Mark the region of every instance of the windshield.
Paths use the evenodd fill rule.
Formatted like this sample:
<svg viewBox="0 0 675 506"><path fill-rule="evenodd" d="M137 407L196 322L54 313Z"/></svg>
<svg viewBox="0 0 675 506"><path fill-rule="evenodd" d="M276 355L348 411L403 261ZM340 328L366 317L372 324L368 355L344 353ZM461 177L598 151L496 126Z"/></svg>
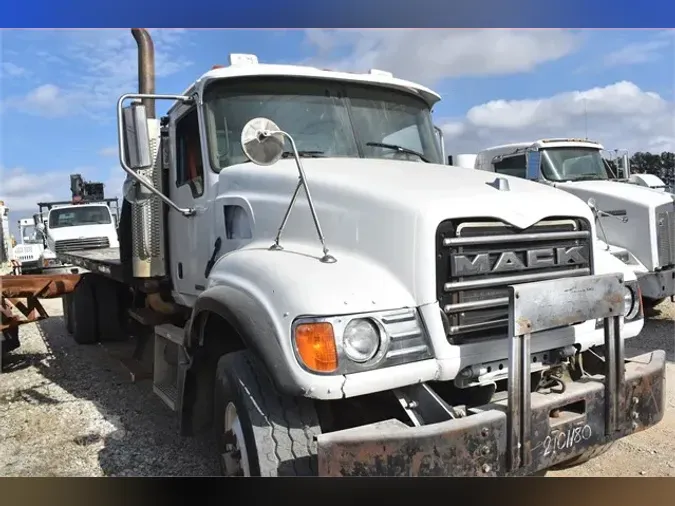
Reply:
<svg viewBox="0 0 675 506"><path fill-rule="evenodd" d="M49 228L56 228L76 226L102 224L111 224L111 218L110 212L107 206L83 206L79 207L61 208L53 209L49 214Z"/></svg>
<svg viewBox="0 0 675 506"><path fill-rule="evenodd" d="M442 163L439 145L434 131L429 108L421 99L406 93L379 87L319 80L277 79L266 78L265 81L252 80L214 83L208 90L205 96L211 161L215 169L220 170L228 166L249 161L241 150L240 137L244 124L256 117L267 117L292 136L299 152L324 157L381 158ZM400 151L389 147L367 145L370 143L388 144L404 148Z"/></svg>
<svg viewBox="0 0 675 506"><path fill-rule="evenodd" d="M552 181L608 180L609 178L604 160L599 150L590 148L556 148L543 150L542 163L542 173L545 178Z"/></svg>
<svg viewBox="0 0 675 506"><path fill-rule="evenodd" d="M23 226L22 229L22 239L24 244L29 244L40 243L42 242L38 237L36 230L34 226Z"/></svg>

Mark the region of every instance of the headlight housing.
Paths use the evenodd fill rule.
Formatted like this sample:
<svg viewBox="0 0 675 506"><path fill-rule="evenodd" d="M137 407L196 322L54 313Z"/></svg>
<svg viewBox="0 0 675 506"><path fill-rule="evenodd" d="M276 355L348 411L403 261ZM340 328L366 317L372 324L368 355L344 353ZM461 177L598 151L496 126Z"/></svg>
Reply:
<svg viewBox="0 0 675 506"><path fill-rule="evenodd" d="M382 335L379 327L372 319L364 318L358 318L350 321L343 330L342 341L343 348L346 356L353 361L359 363L363 363L373 358L376 354L382 342Z"/></svg>
<svg viewBox="0 0 675 506"><path fill-rule="evenodd" d="M405 308L397 310L360 314L336 316L297 318L291 328L295 354L299 364L306 370L315 374L347 374L360 372L428 359L433 357L425 328L416 309Z"/></svg>

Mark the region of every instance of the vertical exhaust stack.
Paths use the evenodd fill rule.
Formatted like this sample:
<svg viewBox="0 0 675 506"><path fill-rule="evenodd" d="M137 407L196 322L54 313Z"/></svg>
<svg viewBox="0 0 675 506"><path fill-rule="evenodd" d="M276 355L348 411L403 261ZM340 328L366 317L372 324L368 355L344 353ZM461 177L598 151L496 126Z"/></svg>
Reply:
<svg viewBox="0 0 675 506"><path fill-rule="evenodd" d="M628 155L628 153L625 153L622 158L622 159L624 174L623 174L625 179L630 179L631 173L630 163L630 159Z"/></svg>
<svg viewBox="0 0 675 506"><path fill-rule="evenodd" d="M132 252L133 274L135 278L160 278L166 276L163 202L151 194L132 203ZM155 94L155 73L154 44L148 30L134 27L131 32L138 46L138 94ZM153 162L151 166L137 171L151 181L157 190L163 191L162 184L160 137L160 124L156 118L155 99L143 99L142 102L145 107L148 120L148 129L150 136L150 148Z"/></svg>
<svg viewBox="0 0 675 506"><path fill-rule="evenodd" d="M132 28L131 31L138 47L138 85L140 94L155 94L155 73L154 44L150 35L146 29ZM155 101L151 99L144 99L143 104L146 108L146 114L149 119L156 119Z"/></svg>

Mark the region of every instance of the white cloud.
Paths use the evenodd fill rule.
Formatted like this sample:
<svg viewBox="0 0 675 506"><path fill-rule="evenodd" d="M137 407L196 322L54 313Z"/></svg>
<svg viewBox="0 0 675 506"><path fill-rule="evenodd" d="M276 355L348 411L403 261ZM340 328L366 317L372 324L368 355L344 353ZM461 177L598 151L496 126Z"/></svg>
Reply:
<svg viewBox="0 0 675 506"><path fill-rule="evenodd" d="M463 153L476 152L487 147L504 143L527 141L550 137L587 137L600 141L607 149L624 148L632 151L647 150L658 152L665 150L675 151L675 120L673 103L652 92L642 90L632 82L622 81L603 87L598 87L583 91L575 91L558 94L551 97L521 100L495 100L470 108L464 117L442 120L448 153Z"/></svg>
<svg viewBox="0 0 675 506"><path fill-rule="evenodd" d="M540 64L560 59L578 49L582 41L582 35L567 30L510 30L502 29L480 30L455 30L451 29L433 30L398 29L394 30L340 30L336 31L310 30L306 31L306 43L318 51L318 56L305 62L313 65L343 70L359 71L376 68L393 72L396 76L431 85L442 79L466 76L478 76L501 75L531 71Z"/></svg>
<svg viewBox="0 0 675 506"><path fill-rule="evenodd" d="M7 61L3 61L0 70L0 77L8 77L12 78L21 77L27 75L28 73L26 69L14 63Z"/></svg>
<svg viewBox="0 0 675 506"><path fill-rule="evenodd" d="M118 146L111 146L100 149L98 153L101 156L106 157L110 157L117 156L118 154Z"/></svg>
<svg viewBox="0 0 675 506"><path fill-rule="evenodd" d="M124 178L124 173L119 167L109 170L107 176L101 178L101 171L91 167L85 167L75 168L69 171L59 170L44 172L38 172L19 167L4 169L0 168L0 200L3 200L10 209L12 222L18 220L23 214L30 215L38 210L37 203L70 199L70 174L80 173L85 180L92 181L104 181L106 196L113 197L121 195L121 184Z"/></svg>
<svg viewBox="0 0 675 506"><path fill-rule="evenodd" d="M43 173L32 172L20 167L1 170L2 183L0 187L0 197L10 209L13 222L21 218L18 214L37 212L37 203L43 201L52 201L67 198L69 194L69 174L66 172L54 171Z"/></svg>
<svg viewBox="0 0 675 506"><path fill-rule="evenodd" d="M605 56L604 65L610 67L622 65L631 65L647 63L657 61L663 57L666 49L670 48L672 54L673 46L673 41L662 35L651 40L643 42L629 44Z"/></svg>
<svg viewBox="0 0 675 506"><path fill-rule="evenodd" d="M49 34L53 37L62 37L66 49L58 53L42 50L37 60L45 67L59 72L60 81L43 82L25 94L7 97L4 101L5 108L12 108L30 114L49 117L69 115L84 115L110 121L114 119L109 112L121 94L137 90L137 46L129 30L79 30L70 32ZM192 63L181 54L184 30L172 29L151 30L155 46L156 80L176 73ZM69 85L59 85L58 82L67 82Z"/></svg>
<svg viewBox="0 0 675 506"><path fill-rule="evenodd" d="M71 103L70 96L60 88L52 84L44 84L33 89L24 96L20 97L16 97L12 100L7 102L8 106L15 107L28 113L46 117L62 117L73 111L68 108Z"/></svg>

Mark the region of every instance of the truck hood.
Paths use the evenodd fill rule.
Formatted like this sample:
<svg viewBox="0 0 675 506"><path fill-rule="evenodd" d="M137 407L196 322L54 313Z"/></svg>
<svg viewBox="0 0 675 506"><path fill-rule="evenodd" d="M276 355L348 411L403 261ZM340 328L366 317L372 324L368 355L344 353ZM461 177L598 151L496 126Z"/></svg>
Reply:
<svg viewBox="0 0 675 506"><path fill-rule="evenodd" d="M585 218L593 226L593 216L588 206L576 197L543 185L518 178L504 177L508 182L509 191L500 190L490 185L497 176L488 172L416 162L374 159L309 159L302 159L311 193L329 250L338 258L359 258L389 271L413 294L419 304L435 301L436 229L441 222L448 219L481 218L504 221L519 228L526 228L547 217L560 216ZM265 167L247 163L229 167L219 174L219 200L225 207L225 228L235 234L241 229L227 222L228 208L243 207L255 229L251 235L257 239L245 247L269 246L274 239L298 180L298 172L294 160L281 160L277 164ZM281 244L287 251L294 250L317 257L321 256L321 248L305 196L301 190L281 239Z"/></svg>
<svg viewBox="0 0 675 506"><path fill-rule="evenodd" d="M586 206L556 190L518 178L498 176L508 180L509 191L501 191L490 185L497 178L495 174L464 168L414 162L376 159L331 159L302 159L310 189L315 200L330 202L345 211L358 212L371 211L374 205L398 208L403 212L424 216L431 214L447 217L493 216L521 228L530 226L548 215L573 215L593 219ZM245 187L247 182L244 172L251 178L250 182L290 198L298 176L294 160L283 160L270 167L262 167L245 164L229 168L221 174L221 181L231 175ZM366 207L349 209L343 198L357 200Z"/></svg>
<svg viewBox="0 0 675 506"><path fill-rule="evenodd" d="M602 217L602 229L598 227L599 238L611 244L627 249L650 271L660 267L658 257L656 235L656 212L675 209L672 196L667 193L655 191L650 188L628 183L609 181L580 181L554 184L556 188L562 189L579 197L582 201L587 202L589 198L594 198L598 209L628 219L625 223L610 217Z"/></svg>
<svg viewBox="0 0 675 506"><path fill-rule="evenodd" d="M14 258L19 261L33 261L38 260L44 248L42 244L19 244L14 247L12 251Z"/></svg>
<svg viewBox="0 0 675 506"><path fill-rule="evenodd" d="M116 236L116 230L112 224L101 224L99 225L89 225L52 228L48 230L49 238L55 241L95 237L107 237Z"/></svg>
<svg viewBox="0 0 675 506"><path fill-rule="evenodd" d="M650 188L628 183L612 181L582 181L578 182L573 182L557 183L554 186L576 194L595 197L599 205L599 198L609 203L612 202L618 205L623 202L627 204L643 207L652 210L662 205L673 202L673 198L668 194L661 192L657 192Z"/></svg>

